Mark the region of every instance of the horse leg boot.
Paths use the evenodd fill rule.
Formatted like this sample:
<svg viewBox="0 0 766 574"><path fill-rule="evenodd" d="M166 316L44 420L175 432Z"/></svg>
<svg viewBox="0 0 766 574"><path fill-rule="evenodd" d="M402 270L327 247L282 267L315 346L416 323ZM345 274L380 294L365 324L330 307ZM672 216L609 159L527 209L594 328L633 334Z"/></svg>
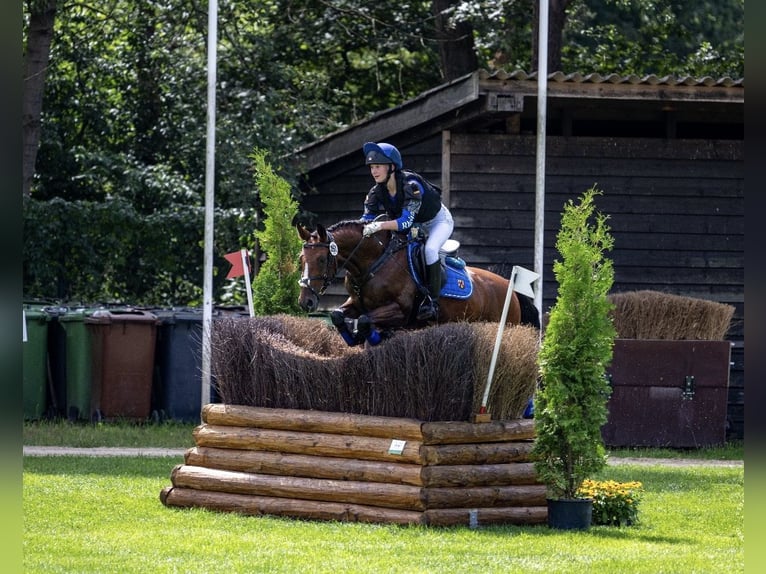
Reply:
<svg viewBox="0 0 766 574"><path fill-rule="evenodd" d="M364 337L356 333L351 333L348 328L348 324L344 314L340 309L336 309L330 313L331 321L336 328L343 339L350 346L355 346L364 342Z"/></svg>
<svg viewBox="0 0 766 574"><path fill-rule="evenodd" d="M439 308L438 300L442 285L441 268L440 261L427 265L426 269L427 273L428 289L429 293L422 303L418 311L417 319L422 321L425 320L437 320Z"/></svg>

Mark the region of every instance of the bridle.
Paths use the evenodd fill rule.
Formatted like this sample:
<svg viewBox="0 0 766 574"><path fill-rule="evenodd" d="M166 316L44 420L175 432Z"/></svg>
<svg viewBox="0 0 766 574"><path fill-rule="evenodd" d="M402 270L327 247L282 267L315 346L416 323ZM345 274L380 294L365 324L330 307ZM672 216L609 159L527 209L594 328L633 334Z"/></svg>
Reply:
<svg viewBox="0 0 766 574"><path fill-rule="evenodd" d="M355 253L361 246L364 240L369 238L362 237L340 267L338 267L337 260L339 249L330 231L326 229L327 242L304 243L303 248L325 248L329 251L323 275L302 277L297 281L301 287L309 289L314 296L319 297L324 294L335 279L339 272L344 270L351 261ZM357 295L360 296L361 288L391 256L394 252L402 247L395 241L391 241L382 254L373 264L361 280L351 280L352 285ZM310 285L313 280L322 280L322 287L317 291ZM381 246L384 244L377 240Z"/></svg>
<svg viewBox="0 0 766 574"><path fill-rule="evenodd" d="M339 270L337 264L338 247L331 233L326 231L328 242L322 242L312 243L306 242L302 245L304 249L313 248L325 248L329 251L325 266L324 273L318 276L313 276L301 277L298 282L301 287L309 289L314 296L319 297L327 290L332 283ZM323 280L322 286L318 292L311 286L311 282L315 280Z"/></svg>

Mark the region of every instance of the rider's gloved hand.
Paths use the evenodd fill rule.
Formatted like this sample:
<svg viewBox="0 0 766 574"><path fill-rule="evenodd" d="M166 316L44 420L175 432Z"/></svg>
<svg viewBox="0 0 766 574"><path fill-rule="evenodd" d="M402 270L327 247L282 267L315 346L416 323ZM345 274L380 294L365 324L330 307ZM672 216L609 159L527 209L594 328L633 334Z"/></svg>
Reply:
<svg viewBox="0 0 766 574"><path fill-rule="evenodd" d="M381 222L373 222L364 226L363 233L364 237L368 237L375 233L381 229Z"/></svg>

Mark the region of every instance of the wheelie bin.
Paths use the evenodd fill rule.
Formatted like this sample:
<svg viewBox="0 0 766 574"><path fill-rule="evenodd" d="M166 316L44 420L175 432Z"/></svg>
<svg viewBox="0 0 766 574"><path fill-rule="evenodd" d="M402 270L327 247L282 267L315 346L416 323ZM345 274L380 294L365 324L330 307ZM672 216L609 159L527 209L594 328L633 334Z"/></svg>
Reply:
<svg viewBox="0 0 766 574"><path fill-rule="evenodd" d="M122 419L145 420L150 418L153 375L158 319L154 314L148 311L133 309L106 309L96 311L84 320L92 339L92 380L90 414L93 422L108 419Z"/></svg>
<svg viewBox="0 0 766 574"><path fill-rule="evenodd" d="M58 316L58 322L64 332L64 365L65 379L63 397L63 409L69 421L90 420L91 414L92 369L93 354L91 334L86 324L86 319L99 309L95 308L80 307L71 307Z"/></svg>
<svg viewBox="0 0 766 574"><path fill-rule="evenodd" d="M155 382L156 406L161 419L171 419L184 422L199 422L201 414L202 386L202 324L203 314L201 309L169 309L154 311L160 322L158 330ZM210 402L218 402L214 384L210 382ZM213 318L218 314L214 311Z"/></svg>
<svg viewBox="0 0 766 574"><path fill-rule="evenodd" d="M23 385L22 389L23 397L23 415L25 420L34 420L41 419L45 413L47 406L48 372L48 353L47 349L49 316L42 307L34 305L23 305L23 312L25 327L25 338L22 349Z"/></svg>

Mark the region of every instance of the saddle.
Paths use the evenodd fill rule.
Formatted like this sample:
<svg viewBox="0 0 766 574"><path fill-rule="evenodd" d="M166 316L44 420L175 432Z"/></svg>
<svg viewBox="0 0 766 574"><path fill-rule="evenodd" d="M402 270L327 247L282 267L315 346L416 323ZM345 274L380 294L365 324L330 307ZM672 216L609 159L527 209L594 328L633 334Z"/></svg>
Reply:
<svg viewBox="0 0 766 574"><path fill-rule="evenodd" d="M442 273L442 287L439 296L460 299L467 299L472 295L473 285L466 269L466 262L456 254L459 247L459 242L453 239L448 239L440 250L440 261ZM421 293L428 293L426 282L426 269L424 243L424 238L420 235L408 242L408 266L411 275Z"/></svg>

